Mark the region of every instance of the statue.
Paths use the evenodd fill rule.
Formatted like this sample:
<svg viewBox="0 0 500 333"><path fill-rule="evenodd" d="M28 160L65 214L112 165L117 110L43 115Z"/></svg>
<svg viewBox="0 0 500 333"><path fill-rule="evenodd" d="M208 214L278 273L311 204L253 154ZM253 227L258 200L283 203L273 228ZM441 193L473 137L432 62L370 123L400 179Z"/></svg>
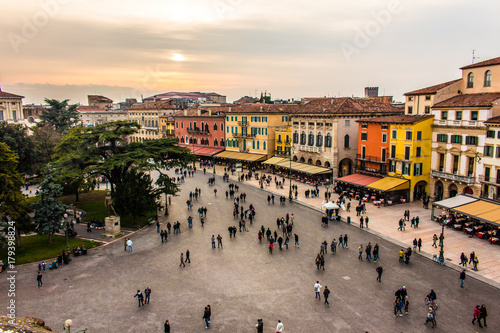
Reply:
<svg viewBox="0 0 500 333"><path fill-rule="evenodd" d="M107 210L107 216L111 216L110 214L110 210L114 215L114 216L118 216L116 212L112 203L112 201L111 194L108 192L105 199L105 206Z"/></svg>

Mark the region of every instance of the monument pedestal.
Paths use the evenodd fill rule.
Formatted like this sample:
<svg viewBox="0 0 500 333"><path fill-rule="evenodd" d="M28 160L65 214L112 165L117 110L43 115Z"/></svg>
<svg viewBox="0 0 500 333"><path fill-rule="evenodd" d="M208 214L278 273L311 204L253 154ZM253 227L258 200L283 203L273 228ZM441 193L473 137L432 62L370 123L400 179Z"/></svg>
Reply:
<svg viewBox="0 0 500 333"><path fill-rule="evenodd" d="M115 237L119 234L121 233L120 221L120 217L116 216L105 217L105 232L104 236L109 237Z"/></svg>

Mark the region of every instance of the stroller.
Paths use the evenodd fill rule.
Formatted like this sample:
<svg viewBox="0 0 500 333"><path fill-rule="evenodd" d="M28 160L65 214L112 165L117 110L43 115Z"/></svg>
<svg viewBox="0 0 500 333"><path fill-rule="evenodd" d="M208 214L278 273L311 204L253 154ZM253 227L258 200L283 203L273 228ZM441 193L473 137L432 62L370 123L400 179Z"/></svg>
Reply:
<svg viewBox="0 0 500 333"><path fill-rule="evenodd" d="M57 262L55 259L49 266L49 270L57 269L58 268L57 263Z"/></svg>

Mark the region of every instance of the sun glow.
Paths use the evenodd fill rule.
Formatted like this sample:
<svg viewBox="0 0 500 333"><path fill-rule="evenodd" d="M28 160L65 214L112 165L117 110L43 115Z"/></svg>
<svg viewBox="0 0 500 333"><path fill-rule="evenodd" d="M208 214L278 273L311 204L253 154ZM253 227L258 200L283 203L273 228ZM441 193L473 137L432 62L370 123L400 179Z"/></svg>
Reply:
<svg viewBox="0 0 500 333"><path fill-rule="evenodd" d="M181 54L175 53L177 54L173 54L171 58L171 60L176 61L184 61L185 59L183 55Z"/></svg>

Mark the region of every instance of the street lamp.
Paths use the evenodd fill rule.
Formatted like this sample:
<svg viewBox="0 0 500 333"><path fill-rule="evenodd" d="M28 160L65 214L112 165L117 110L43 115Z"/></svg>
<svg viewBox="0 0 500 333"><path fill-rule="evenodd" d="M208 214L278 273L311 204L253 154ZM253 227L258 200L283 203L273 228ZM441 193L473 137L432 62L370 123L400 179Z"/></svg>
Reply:
<svg viewBox="0 0 500 333"><path fill-rule="evenodd" d="M64 323L64 324L63 328L64 332L70 333L70 329L72 325L72 321L71 319L67 319ZM77 333L86 333L87 328L76 332Z"/></svg>
<svg viewBox="0 0 500 333"><path fill-rule="evenodd" d="M441 262L444 262L444 228L446 224L445 220L443 218L443 221L441 223L442 228L442 232L440 238L440 249L439 258Z"/></svg>
<svg viewBox="0 0 500 333"><path fill-rule="evenodd" d="M69 223L67 217L69 216L66 213L63 215L66 223L66 240L67 250L69 253L69 241L68 237L69 231Z"/></svg>
<svg viewBox="0 0 500 333"><path fill-rule="evenodd" d="M291 165L292 159L292 152L294 149L290 140L288 143L290 147L289 154L290 163L289 174L289 184L290 188L289 193L289 200L291 203L293 198L292 185L291 177L292 171Z"/></svg>

